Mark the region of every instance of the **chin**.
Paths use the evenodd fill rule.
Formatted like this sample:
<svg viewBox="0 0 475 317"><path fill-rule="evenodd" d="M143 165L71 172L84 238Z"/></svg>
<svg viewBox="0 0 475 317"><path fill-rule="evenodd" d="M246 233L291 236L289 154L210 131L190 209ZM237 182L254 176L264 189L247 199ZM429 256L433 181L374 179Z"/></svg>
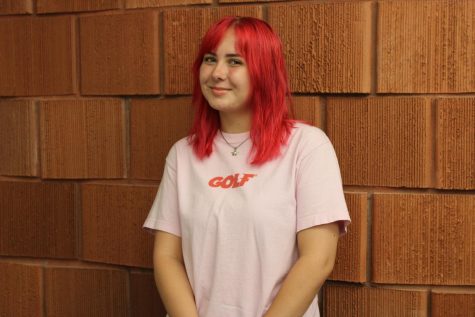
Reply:
<svg viewBox="0 0 475 317"><path fill-rule="evenodd" d="M206 98L208 102L208 103L213 109L218 110L225 110L231 108L232 108L228 103L212 98Z"/></svg>
<svg viewBox="0 0 475 317"><path fill-rule="evenodd" d="M226 112L230 112L234 111L234 109L229 107L225 105L222 105L210 104L211 108L212 108L218 111Z"/></svg>

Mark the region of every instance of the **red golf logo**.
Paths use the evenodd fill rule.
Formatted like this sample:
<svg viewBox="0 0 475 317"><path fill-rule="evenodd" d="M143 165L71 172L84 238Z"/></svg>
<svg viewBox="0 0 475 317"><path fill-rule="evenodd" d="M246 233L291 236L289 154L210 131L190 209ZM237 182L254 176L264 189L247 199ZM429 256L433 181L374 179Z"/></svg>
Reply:
<svg viewBox="0 0 475 317"><path fill-rule="evenodd" d="M240 173L236 173L225 177L218 176L210 179L208 184L211 188L212 187L231 188L240 187L242 186L253 177L257 175L258 174L249 174L245 173L242 177L240 177Z"/></svg>

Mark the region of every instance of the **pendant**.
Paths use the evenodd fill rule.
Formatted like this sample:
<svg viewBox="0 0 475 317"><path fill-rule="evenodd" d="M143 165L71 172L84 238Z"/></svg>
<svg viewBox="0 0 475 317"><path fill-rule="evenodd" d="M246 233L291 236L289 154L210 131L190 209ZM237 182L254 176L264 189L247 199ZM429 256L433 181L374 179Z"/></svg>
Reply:
<svg viewBox="0 0 475 317"><path fill-rule="evenodd" d="M237 153L237 148L234 148L234 151L230 153L234 156L237 156L238 152Z"/></svg>

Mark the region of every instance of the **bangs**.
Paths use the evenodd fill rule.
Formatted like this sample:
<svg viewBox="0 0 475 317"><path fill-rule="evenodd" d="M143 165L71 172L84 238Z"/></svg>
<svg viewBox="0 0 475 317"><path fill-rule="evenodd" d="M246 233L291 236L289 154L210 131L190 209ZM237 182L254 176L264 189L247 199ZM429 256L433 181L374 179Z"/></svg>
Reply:
<svg viewBox="0 0 475 317"><path fill-rule="evenodd" d="M224 18L217 23L211 26L206 33L202 39L196 59L194 63L194 70L198 69L201 64L203 57L206 53L213 52L219 44L224 36L227 30L237 24L239 17L229 16ZM238 49L236 46L236 50Z"/></svg>

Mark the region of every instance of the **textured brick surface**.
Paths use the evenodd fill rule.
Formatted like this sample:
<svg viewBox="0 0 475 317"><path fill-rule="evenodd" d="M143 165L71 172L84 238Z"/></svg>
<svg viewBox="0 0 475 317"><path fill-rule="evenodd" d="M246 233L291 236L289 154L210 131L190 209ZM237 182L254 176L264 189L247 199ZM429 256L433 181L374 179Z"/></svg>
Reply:
<svg viewBox="0 0 475 317"><path fill-rule="evenodd" d="M432 312L431 317L444 317L448 316L453 317L464 317L473 316L475 313L475 290L455 291L433 290L431 294L431 310Z"/></svg>
<svg viewBox="0 0 475 317"><path fill-rule="evenodd" d="M339 240L335 266L329 279L334 280L340 280L358 282L367 282L366 270L367 236L368 227L367 220L367 210L368 206L366 193L353 193L346 192L345 197L351 217L352 223L348 228L348 233Z"/></svg>
<svg viewBox="0 0 475 317"><path fill-rule="evenodd" d="M82 94L99 95L128 94L159 94L159 88L158 13L150 11L145 12L105 15L84 16L80 18L81 78L81 90Z"/></svg>
<svg viewBox="0 0 475 317"><path fill-rule="evenodd" d="M193 110L190 98L184 97L185 98L165 99L133 99L131 107L131 177L139 179L161 179L165 162L165 158L173 143L186 136L191 126L193 114Z"/></svg>
<svg viewBox="0 0 475 317"><path fill-rule="evenodd" d="M145 267L152 267L153 235L142 229L142 225L152 204L157 190L157 186L102 185L98 184L83 184L82 189L82 242L83 250L82 255L84 259L100 262Z"/></svg>
<svg viewBox="0 0 475 317"><path fill-rule="evenodd" d="M427 309L428 295L428 291L412 290L405 290L363 287L338 285L331 284L324 287L324 316L329 317L340 317L344 316L365 317L379 317L386 316L409 317L428 317Z"/></svg>
<svg viewBox="0 0 475 317"><path fill-rule="evenodd" d="M37 121L36 108L33 102L25 100L0 100L0 175L7 175L30 176L36 176L38 168L38 156L37 149L38 145L37 136Z"/></svg>
<svg viewBox="0 0 475 317"><path fill-rule="evenodd" d="M437 188L443 188L470 189L475 189L475 98L445 98L437 100L437 148Z"/></svg>
<svg viewBox="0 0 475 317"><path fill-rule="evenodd" d="M296 96L292 98L293 102L293 109L295 118L302 120L304 120L313 125L323 129L324 127L325 116L323 106L319 97Z"/></svg>
<svg viewBox="0 0 475 317"><path fill-rule="evenodd" d="M42 171L42 178L118 178L125 177L125 157L124 108L122 100L116 99L82 99L78 100L71 99L67 100L50 100L40 102L41 153Z"/></svg>
<svg viewBox="0 0 475 317"><path fill-rule="evenodd" d="M457 1L447 0L445 1L383 1L379 2L378 31L378 76L377 92L401 92L405 93L442 92L475 92L475 44L475 22L475 2L471 0L461 0Z"/></svg>
<svg viewBox="0 0 475 317"><path fill-rule="evenodd" d="M152 273L131 272L130 277L130 296L131 316L150 317L164 317L167 315L158 293Z"/></svg>
<svg viewBox="0 0 475 317"><path fill-rule="evenodd" d="M321 292L322 317L472 316L475 309L475 212L475 66L475 0L352 0L287 1L275 0L0 0L0 316L30 317L73 316L167 316L152 274L153 235L142 229L162 176L165 158L172 145L188 133L193 120L191 67L201 38L211 23L226 15L248 15L266 19L282 38L294 103L294 117L326 130L339 159L352 224L339 242L335 266Z"/></svg>
<svg viewBox="0 0 475 317"><path fill-rule="evenodd" d="M218 0L219 3L234 3L251 2L264 2L281 1L279 0ZM294 1L292 0L288 0L287 2Z"/></svg>
<svg viewBox="0 0 475 317"><path fill-rule="evenodd" d="M0 15L9 14L17 14L32 13L33 10L32 5L32 0L3 0L1 1L0 2Z"/></svg>
<svg viewBox="0 0 475 317"><path fill-rule="evenodd" d="M37 13L63 12L82 11L103 10L120 8L119 0L103 0L99 1L81 0L37 0Z"/></svg>
<svg viewBox="0 0 475 317"><path fill-rule="evenodd" d="M126 7L129 8L155 7L168 6L185 5L206 4L210 4L214 1L212 0L125 0L126 2Z"/></svg>
<svg viewBox="0 0 475 317"><path fill-rule="evenodd" d="M41 289L41 268L34 266L9 263L0 263L0 316L31 317L38 316L42 316Z"/></svg>
<svg viewBox="0 0 475 317"><path fill-rule="evenodd" d="M397 187L431 187L432 151L431 146L430 103L428 99L420 98L392 98L388 97L354 98L335 97L327 100L327 131L333 143L339 159L344 185L375 185Z"/></svg>
<svg viewBox="0 0 475 317"><path fill-rule="evenodd" d="M242 15L247 16L262 17L262 8L259 6L227 6L229 7L211 8L188 8L169 10L165 10L163 14L164 24L163 34L164 34L165 88L165 94L186 94L191 93L192 87L192 83L191 68L202 37L211 24L220 18L229 15Z"/></svg>
<svg viewBox="0 0 475 317"><path fill-rule="evenodd" d="M0 184L0 255L65 258L71 258L75 256L75 225L74 202L74 188L72 184L54 183L9 182L3 180Z"/></svg>
<svg viewBox="0 0 475 317"><path fill-rule="evenodd" d="M2 72L0 79L0 96L64 95L73 93L75 84L74 79L75 75L74 58L74 38L75 30L72 16L48 16L46 17L3 17L0 21L0 68Z"/></svg>
<svg viewBox="0 0 475 317"><path fill-rule="evenodd" d="M268 13L270 23L282 39L290 78L291 90L297 92L370 92L371 2L341 2L339 3L278 4L269 6Z"/></svg>
<svg viewBox="0 0 475 317"><path fill-rule="evenodd" d="M387 194L379 193L374 195L372 224L372 281L379 283L457 285L475 285L474 249L475 241L475 195L410 194Z"/></svg>
<svg viewBox="0 0 475 317"><path fill-rule="evenodd" d="M127 278L127 272L113 269L91 269L69 268L47 268L45 271L45 279L46 315L49 317L60 317L67 316L76 317L91 316L128 316L127 311L127 292L126 288Z"/></svg>

